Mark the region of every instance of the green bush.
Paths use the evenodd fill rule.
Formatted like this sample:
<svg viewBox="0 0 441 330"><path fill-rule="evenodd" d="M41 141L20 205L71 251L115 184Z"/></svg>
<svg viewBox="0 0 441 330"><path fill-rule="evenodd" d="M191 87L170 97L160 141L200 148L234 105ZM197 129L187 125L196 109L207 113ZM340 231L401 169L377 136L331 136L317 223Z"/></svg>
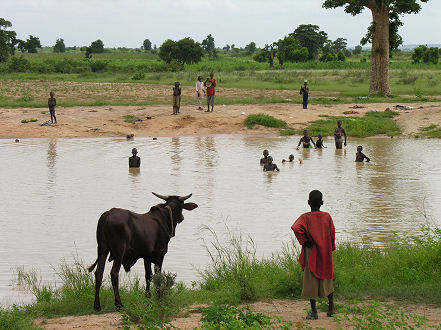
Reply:
<svg viewBox="0 0 441 330"><path fill-rule="evenodd" d="M27 72L29 71L31 67L31 63L26 59L22 56L19 57L15 56L11 57L8 61L9 72Z"/></svg>
<svg viewBox="0 0 441 330"><path fill-rule="evenodd" d="M141 80L145 79L145 73L140 71L136 73L132 76L132 80Z"/></svg>
<svg viewBox="0 0 441 330"><path fill-rule="evenodd" d="M245 120L245 124L248 128L252 128L256 125L267 126L265 127L283 128L287 127L287 123L284 121L276 118L272 116L260 113L258 114L254 114L248 115L246 119Z"/></svg>
<svg viewBox="0 0 441 330"><path fill-rule="evenodd" d="M101 72L105 71L108 65L108 61L96 60L91 60L89 63L90 68L92 72Z"/></svg>

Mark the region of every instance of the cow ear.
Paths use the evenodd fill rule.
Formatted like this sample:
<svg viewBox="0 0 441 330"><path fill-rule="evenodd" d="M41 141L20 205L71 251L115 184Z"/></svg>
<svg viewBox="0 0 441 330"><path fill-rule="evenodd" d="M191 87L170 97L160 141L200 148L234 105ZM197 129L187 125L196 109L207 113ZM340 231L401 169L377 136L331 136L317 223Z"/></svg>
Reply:
<svg viewBox="0 0 441 330"><path fill-rule="evenodd" d="M189 203L185 203L183 207L185 209L190 211L198 207L198 205L194 203L190 202Z"/></svg>

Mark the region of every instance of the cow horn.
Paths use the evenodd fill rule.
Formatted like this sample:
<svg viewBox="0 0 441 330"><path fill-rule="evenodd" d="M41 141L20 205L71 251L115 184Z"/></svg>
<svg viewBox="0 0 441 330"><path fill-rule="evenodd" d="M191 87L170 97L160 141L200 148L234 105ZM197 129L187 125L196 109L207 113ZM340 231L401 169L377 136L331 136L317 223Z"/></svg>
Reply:
<svg viewBox="0 0 441 330"><path fill-rule="evenodd" d="M161 195L154 192L152 192L152 194L159 198L164 200L167 201L169 197L167 196Z"/></svg>
<svg viewBox="0 0 441 330"><path fill-rule="evenodd" d="M188 194L190 195L179 197L180 202L181 201L184 201L191 197L192 195L192 193Z"/></svg>

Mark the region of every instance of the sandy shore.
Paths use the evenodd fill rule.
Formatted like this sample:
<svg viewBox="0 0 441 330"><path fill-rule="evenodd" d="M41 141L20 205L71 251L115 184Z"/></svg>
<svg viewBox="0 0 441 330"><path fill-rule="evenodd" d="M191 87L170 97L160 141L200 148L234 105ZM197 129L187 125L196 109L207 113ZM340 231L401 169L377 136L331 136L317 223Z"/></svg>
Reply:
<svg viewBox="0 0 441 330"><path fill-rule="evenodd" d="M210 113L198 110L196 106L185 105L181 107L181 114L175 116L171 115L172 111L171 106L102 106L57 108L57 114L58 124L49 126L39 126L50 118L45 108L28 108L10 109L0 108L0 119L2 126L0 133L0 138L47 138L70 137L106 137L125 136L129 133L139 137L172 136L190 136L220 134L262 135L277 135L280 130L260 127L250 130L243 125L247 114L264 113L286 121L290 127L300 128L310 121L318 119L322 115L343 116L343 112L349 110L355 104L323 105L311 105L308 110L303 110L299 104L267 104L263 105L217 105L214 112ZM417 132L419 127L434 124L441 125L441 103L405 104L414 110L401 110L396 119L405 135ZM393 109L393 104L364 104L362 108L356 109L361 117L365 112L373 110L383 111L387 108ZM132 124L124 121L124 115L132 115L136 118L143 120ZM37 122L22 124L21 120L35 118Z"/></svg>
<svg viewBox="0 0 441 330"><path fill-rule="evenodd" d="M253 303L250 308L256 313L260 313L274 317L280 317L286 321L291 321L294 327L298 321L313 328L330 329L339 329L339 323L326 316L325 312L319 312L319 319L312 321L305 320L306 310L309 305L307 301L297 300L270 300ZM51 319L40 319L36 321L37 325L45 329L60 329L64 330L76 328L99 329L119 329L122 327L121 314L117 313L109 314L97 314L73 317L67 317ZM439 326L441 322L441 309L429 306L421 305L409 305L397 307L398 310L407 313L417 314L428 319L427 324L434 326ZM185 312L186 316L176 318L172 321L172 325L180 329L192 329L201 327L201 315L198 311L198 306L192 306ZM349 325L341 323L340 326L344 328Z"/></svg>

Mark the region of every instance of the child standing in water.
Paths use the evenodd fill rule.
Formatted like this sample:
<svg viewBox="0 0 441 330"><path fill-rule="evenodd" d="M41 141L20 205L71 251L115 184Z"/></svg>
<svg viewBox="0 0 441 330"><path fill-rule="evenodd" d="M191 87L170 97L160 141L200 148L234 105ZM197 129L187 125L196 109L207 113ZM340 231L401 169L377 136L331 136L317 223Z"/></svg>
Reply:
<svg viewBox="0 0 441 330"><path fill-rule="evenodd" d="M302 295L305 298L310 299L311 311L307 316L307 319L318 319L318 314L316 306L316 297L327 297L329 303L327 316L331 316L336 313L334 304L333 295L334 290L333 283L333 261L332 254L335 249L335 228L330 214L320 211L320 208L323 204L323 197L321 192L317 190L310 191L308 203L312 211L302 214L291 227L297 239L302 246L302 249L299 261L304 271L304 277Z"/></svg>
<svg viewBox="0 0 441 330"><path fill-rule="evenodd" d="M316 142L316 148L319 149L326 148L323 143L322 135L320 133L318 136L318 140Z"/></svg>
<svg viewBox="0 0 441 330"><path fill-rule="evenodd" d="M367 162L370 162L370 158L368 157L363 153L362 152L363 148L360 144L357 148L356 159L355 161L358 162L363 162L365 158Z"/></svg>
<svg viewBox="0 0 441 330"><path fill-rule="evenodd" d="M279 171L279 169L276 164L272 163L273 159L271 156L268 156L268 160L267 162L264 166L263 171Z"/></svg>
<svg viewBox="0 0 441 330"><path fill-rule="evenodd" d="M300 140L298 144L297 149L303 142L303 148L313 148L313 145L316 146L312 138L309 136L308 131L309 130L304 130L304 134L302 138ZM312 144L311 146L311 142Z"/></svg>
<svg viewBox="0 0 441 330"><path fill-rule="evenodd" d="M180 111L181 92L180 82L175 82L175 84L173 90L173 114L175 115L179 113Z"/></svg>

